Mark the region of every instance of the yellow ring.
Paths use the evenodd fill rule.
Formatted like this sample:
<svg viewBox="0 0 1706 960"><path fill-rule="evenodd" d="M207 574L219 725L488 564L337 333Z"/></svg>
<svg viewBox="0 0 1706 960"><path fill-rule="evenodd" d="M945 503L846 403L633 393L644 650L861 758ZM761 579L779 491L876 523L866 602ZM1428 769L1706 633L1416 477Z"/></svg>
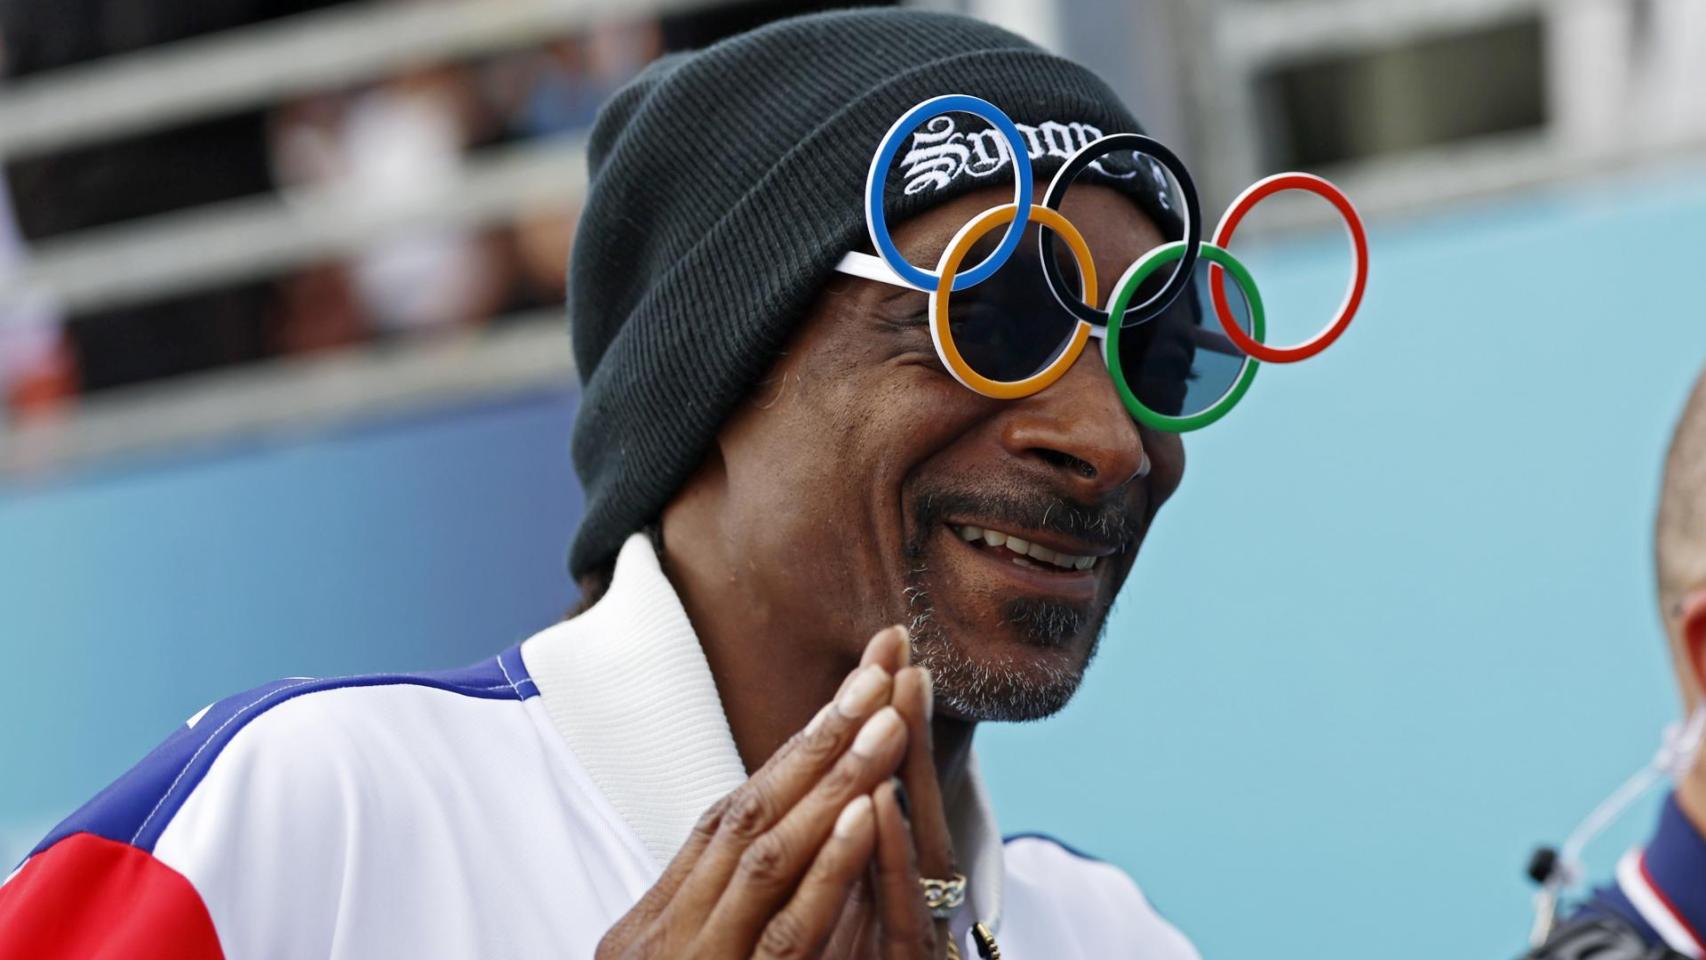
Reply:
<svg viewBox="0 0 1706 960"><path fill-rule="evenodd" d="M948 301L959 265L975 243L994 228L1009 222L1016 216L1016 204L1006 203L986 210L961 228L944 251L938 265L938 284L929 299L931 331L938 353L951 374L965 386L981 394L998 399L1016 399L1036 393L1048 387L1065 373L1083 350L1090 333L1090 324L1078 319L1064 350L1043 370L1019 381L998 381L984 377L969 366L954 344L948 319ZM1086 304L1093 308L1097 306L1098 289L1094 263L1086 241L1071 223L1057 211L1048 207L1031 205L1029 217L1065 240L1077 260Z"/></svg>

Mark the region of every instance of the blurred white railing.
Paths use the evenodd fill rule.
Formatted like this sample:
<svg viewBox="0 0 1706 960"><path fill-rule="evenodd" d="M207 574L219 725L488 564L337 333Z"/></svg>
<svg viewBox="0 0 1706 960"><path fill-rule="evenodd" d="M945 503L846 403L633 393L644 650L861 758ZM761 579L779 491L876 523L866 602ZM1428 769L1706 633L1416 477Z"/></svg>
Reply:
<svg viewBox="0 0 1706 960"><path fill-rule="evenodd" d="M715 0L452 0L440 3L369 2L349 5L208 35L0 84L0 159L48 152L356 84L418 65L450 61L533 45L616 20L653 17L712 6ZM366 246L430 226L475 226L501 222L529 210L572 207L584 190L584 149L579 142L544 142L470 156L457 181L407 202L375 209L329 190L252 197L54 238L34 246L21 268L0 276L0 323L8 303L49 301L67 312L113 306L280 271L357 252Z"/></svg>
<svg viewBox="0 0 1706 960"><path fill-rule="evenodd" d="M33 419L0 431L0 479L23 478L108 459L258 436L292 437L352 420L393 416L534 390L568 390L574 381L574 366L562 312L552 310L509 318L490 330L467 330L406 339L383 350L350 350L301 356L114 390L46 419Z"/></svg>
<svg viewBox="0 0 1706 960"><path fill-rule="evenodd" d="M1191 99L1192 135L1206 207L1262 174L1265 103L1258 94L1261 76L1279 66L1339 55L1373 54L1416 41L1524 20L1539 21L1543 41L1545 125L1525 135L1496 135L1351 162L1329 172L1371 213L1435 209L1442 203L1589 176L1706 151L1706 4L1699 0L1214 0L1182 5L1192 13L1181 44L1197 54L1187 61L1191 77L1183 92ZM1288 206L1329 217L1321 204L1278 204L1269 226L1291 221Z"/></svg>
<svg viewBox="0 0 1706 960"><path fill-rule="evenodd" d="M308 93L338 88L419 65L452 61L540 43L606 22L660 16L715 5L714 0L452 0L422 3L374 2L370 0L172 43L0 85L0 157L45 152L275 102Z"/></svg>
<svg viewBox="0 0 1706 960"><path fill-rule="evenodd" d="M1376 51L1433 35L1537 16L1544 27L1546 127L1359 161L1328 171L1370 215L1437 208L1440 204L1706 151L1706 3L1701 0L1151 0L1142 28L1162 29L1179 70L1145 80L1150 96L1183 105L1178 140L1193 164L1206 209L1214 209L1260 173L1262 124L1257 79L1277 66L1318 56ZM149 49L0 86L0 159L35 155L349 86L421 65L453 61L536 45L599 25L717 6L720 0L441 0L425 3L362 2ZM359 205L330 188L243 199L56 238L36 246L21 268L0 278L0 323L20 298L73 311L115 306L347 256L426 227L492 225L531 211L572 209L586 189L583 142L538 141L469 155L450 183L402 203ZM912 0L914 5L960 9L1000 21L1053 46L1063 17L1129 0ZM117 417L75 449L100 449L152 433L176 438L172 410L226 409L221 431L262 416L264 402L149 405L165 418L159 431L135 417ZM1258 228L1280 229L1327 219L1321 203L1289 196L1266 209ZM382 396L398 368L375 361L346 382L374 378ZM514 372L518 340L492 354L491 370ZM457 356L463 366L484 364L477 336ZM139 394L91 403L89 414L131 403ZM540 320L537 347L561 333L553 321ZM254 372L212 377L228 393ZM369 402L361 390L339 390L354 410Z"/></svg>
<svg viewBox="0 0 1706 960"><path fill-rule="evenodd" d="M61 309L74 312L167 296L230 281L248 279L359 252L376 242L428 228L473 227L508 222L525 213L566 208L584 194L586 173L584 141L545 140L483 151L470 158L459 177L401 200L380 205L357 203L339 186L299 190L214 204L53 239L37 245L19 271L9 278L0 277L0 319L7 304L47 297Z"/></svg>
<svg viewBox="0 0 1706 960"><path fill-rule="evenodd" d="M405 4L375 0L208 35L11 82L0 81L0 159L31 156L344 88L412 68L546 44L604 23L649 18L714 6L718 0L462 0ZM243 198L57 237L32 246L23 262L0 272L0 322L27 313L4 309L21 301L71 313L161 297L355 254L388 240L445 226L476 227L511 221L523 215L572 209L585 190L585 140L561 137L482 151L466 157L454 176L413 196L377 204L356 202L338 185ZM47 419L0 425L0 477L237 434L302 427L573 380L572 363L560 309L505 319L497 329L407 339L388 348L295 358L107 392Z"/></svg>

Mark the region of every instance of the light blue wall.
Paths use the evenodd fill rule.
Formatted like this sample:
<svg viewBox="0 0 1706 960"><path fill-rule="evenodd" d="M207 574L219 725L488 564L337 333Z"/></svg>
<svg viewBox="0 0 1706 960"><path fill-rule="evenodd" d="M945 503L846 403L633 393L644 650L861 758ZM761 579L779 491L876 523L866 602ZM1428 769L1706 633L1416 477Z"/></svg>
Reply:
<svg viewBox="0 0 1706 960"><path fill-rule="evenodd" d="M1363 316L1344 340L1316 362L1264 369L1240 410L1190 441L1187 483L1163 515L1121 603L1085 693L1050 723L987 731L979 742L1007 830L1045 830L1127 867L1210 957L1508 958L1519 948L1529 918L1520 869L1532 841L1557 838L1649 751L1676 704L1651 599L1648 529L1667 426L1706 350L1706 327L1693 286L1706 256L1706 170L1455 212L1372 231L1375 270ZM444 415L210 451L0 492L0 831L0 854L12 855L209 699L275 676L446 666L476 658L550 621L573 599L561 562L578 507L565 447L573 397L562 391ZM1329 300L1342 282L1341 240L1245 251L1286 335L1302 332L1282 314ZM1598 850L1600 864L1644 828L1645 813Z"/></svg>

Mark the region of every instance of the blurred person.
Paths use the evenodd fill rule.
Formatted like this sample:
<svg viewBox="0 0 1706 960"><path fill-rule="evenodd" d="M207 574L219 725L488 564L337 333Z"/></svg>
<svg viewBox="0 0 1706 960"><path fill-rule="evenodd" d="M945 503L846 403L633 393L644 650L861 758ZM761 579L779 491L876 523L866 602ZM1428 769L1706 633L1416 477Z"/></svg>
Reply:
<svg viewBox="0 0 1706 960"><path fill-rule="evenodd" d="M31 245L110 225L270 191L265 112L252 110L95 144L6 159L5 167L21 235ZM268 322L276 297L271 282L239 282L120 306L71 311L66 327L82 389L94 391L263 358L270 352ZM39 78L92 61L330 5L328 0L232 0L211 4L172 0L0 0L0 34L9 78Z"/></svg>
<svg viewBox="0 0 1706 960"><path fill-rule="evenodd" d="M655 19L602 22L591 29L588 36L589 58L593 76L611 91L625 83L664 52L661 24Z"/></svg>
<svg viewBox="0 0 1706 960"><path fill-rule="evenodd" d="M340 134L353 95L323 93L285 101L272 111L269 133L269 165L287 200L298 198L315 189L327 189L348 176L348 168Z"/></svg>
<svg viewBox="0 0 1706 960"><path fill-rule="evenodd" d="M339 134L341 180L336 186L353 212L381 218L391 210L418 207L424 198L442 197L449 202L460 183L464 151L475 134L477 104L467 71L447 67L411 71L355 98L345 114ZM500 303L509 280L501 252L482 231L474 227L421 225L372 245L351 260L351 274L358 301L380 332L391 333L448 328L487 320Z"/></svg>
<svg viewBox="0 0 1706 960"><path fill-rule="evenodd" d="M1062 708L1076 692L1152 521L1184 477L1183 440L1133 419L1100 356L1079 355L1046 390L999 400L963 387L936 357L920 291L836 272L866 235L861 198L873 151L896 117L923 99L955 91L988 97L1032 130L1138 131L1137 118L1090 72L993 26L955 15L895 10L800 17L654 64L607 105L590 139L591 186L570 271L571 334L583 392L572 440L587 507L569 558L585 599L577 615L473 666L449 672L280 681L204 708L131 771L52 831L0 890L0 957L748 957L1105 957L1187 960L1198 955L1124 872L1045 837L1002 838L971 745L979 723L1037 720ZM966 217L1009 199L1020 162L1011 146L886 197L896 243L913 262L931 262ZM1121 268L1184 229L1160 175L1097 182L1062 205L1089 242L1104 298ZM1131 342L1162 396L1184 393L1194 347L1168 314ZM973 301L994 310L1045 302L1036 268L1016 301ZM1032 136L1028 156L1041 177L1063 157Z"/></svg>
<svg viewBox="0 0 1706 960"><path fill-rule="evenodd" d="M346 179L347 171L339 134L350 97L344 94L318 94L283 103L273 111L270 133L270 165L286 202L303 203L313 197L322 199ZM367 320L355 292L347 261L331 260L306 266L280 279L275 342L281 353L292 354L340 348L363 342L369 335Z"/></svg>
<svg viewBox="0 0 1706 960"><path fill-rule="evenodd" d="M553 136L581 131L590 126L599 106L642 68L661 54L662 34L655 20L595 24L583 38L565 38L533 58L524 74L501 85L521 88L509 95L512 130L523 137ZM523 306L553 302L561 296L578 210L535 210L518 219L512 230ZM514 70L494 71L514 75Z"/></svg>
<svg viewBox="0 0 1706 960"><path fill-rule="evenodd" d="M599 107L615 88L596 81L592 73L580 38L569 37L555 41L532 60L532 69L512 123L528 136L550 136L583 130L591 126Z"/></svg>
<svg viewBox="0 0 1706 960"><path fill-rule="evenodd" d="M566 279L566 268L572 247L578 211L566 210L544 210L521 219L514 227L513 240L517 256L519 278L522 282L522 298L529 306L560 302Z"/></svg>
<svg viewBox="0 0 1706 960"><path fill-rule="evenodd" d="M729 36L753 30L781 18L803 14L847 8L896 6L899 0L738 0L730 3L712 5L703 9L692 9L664 16L659 23L663 48L670 51L698 49Z"/></svg>
<svg viewBox="0 0 1706 960"><path fill-rule="evenodd" d="M75 359L63 330L63 317L45 293L26 293L0 305L0 426L5 425L7 410L16 419L37 418L63 409L72 402L78 386ZM0 181L0 287L22 268L27 255L13 218L8 189Z"/></svg>
<svg viewBox="0 0 1706 960"><path fill-rule="evenodd" d="M1655 526L1654 549L1658 610L1666 632L1685 717L1666 734L1666 743L1651 765L1628 783L1637 788L1666 774L1674 777L1674 789L1663 802L1656 828L1645 846L1626 852L1616 867L1614 883L1596 889L1530 956L1534 960L1655 960L1706 957L1706 754L1699 746L1706 724L1702 693L1706 685L1706 373L1701 374L1675 426L1666 459ZM1566 846L1565 862L1544 850L1536 878L1562 884L1575 866L1571 853L1605 825L1599 814L1613 815L1638 795L1634 790L1619 790Z"/></svg>
<svg viewBox="0 0 1706 960"><path fill-rule="evenodd" d="M369 334L365 318L352 288L347 265L341 262L326 262L303 268L281 281L276 344L281 353L297 354L345 348L364 342Z"/></svg>

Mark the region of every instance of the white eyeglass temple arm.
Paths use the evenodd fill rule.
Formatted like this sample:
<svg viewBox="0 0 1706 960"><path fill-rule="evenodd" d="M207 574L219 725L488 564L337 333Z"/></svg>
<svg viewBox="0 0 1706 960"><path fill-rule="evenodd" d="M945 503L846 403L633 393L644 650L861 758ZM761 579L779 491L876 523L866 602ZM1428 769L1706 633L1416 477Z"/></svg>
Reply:
<svg viewBox="0 0 1706 960"><path fill-rule="evenodd" d="M836 272L908 289L919 289L894 272L883 259L877 256L857 251L849 251L839 260L834 268ZM1095 325L1090 328L1090 336L1099 339L1106 338L1105 326Z"/></svg>
<svg viewBox="0 0 1706 960"><path fill-rule="evenodd" d="M873 281L910 289L918 289L894 272L881 257L856 251L850 251L844 255L834 268L837 272Z"/></svg>

